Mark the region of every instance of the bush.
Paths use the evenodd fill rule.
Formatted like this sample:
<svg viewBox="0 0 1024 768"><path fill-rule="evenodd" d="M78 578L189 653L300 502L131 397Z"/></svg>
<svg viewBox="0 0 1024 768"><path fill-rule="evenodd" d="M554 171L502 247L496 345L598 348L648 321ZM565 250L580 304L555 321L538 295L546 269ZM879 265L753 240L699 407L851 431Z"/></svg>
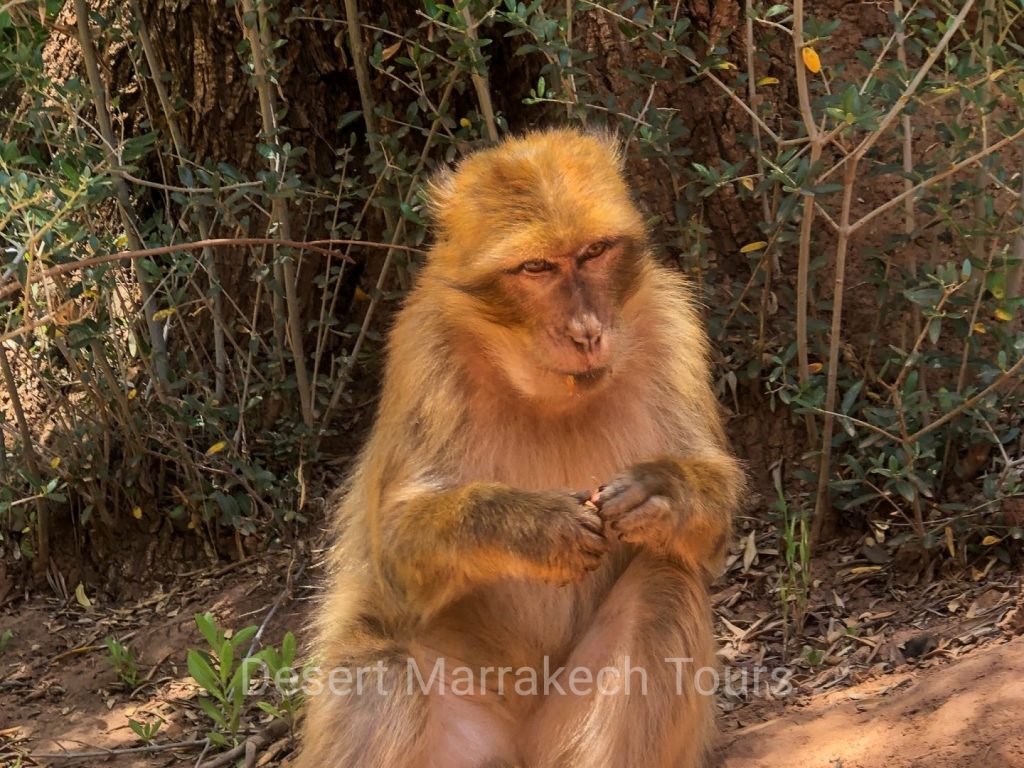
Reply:
<svg viewBox="0 0 1024 768"><path fill-rule="evenodd" d="M427 236L420 190L435 167L514 128L562 122L612 126L621 136L658 245L697 285L717 347L720 392L733 408L798 436L796 471L784 484L787 515L810 517L817 536L837 523L868 524L875 537L1008 556L1007 542L1022 531L998 516L1001 500L1021 493L1019 386L1024 349L1020 315L1023 246L1019 139L1024 135L1020 16L1010 2L918 3L864 19L863 29L784 4L748 3L746 18L687 16L685 3L622 2L405 4L377 3L356 28L330 4L240 0L214 21L235 26L234 59L205 63L199 74L244 73L223 110L261 115L251 135L219 135L233 157L195 154L186 139L209 145L209 128L189 110L200 95L181 90L198 72L175 39L154 41L146 28L156 10L138 1L82 16L75 72L60 69L71 16L49 0L43 18L18 4L0 12L0 90L8 107L0 152L0 202L3 389L0 503L6 557L46 559L46 515L65 509L90 531L169 527L194 530L216 549L228 534L261 535L301 520L310 496L308 467L360 412L352 392L371 393L383 313L412 281ZM289 106L326 81L297 39L345 57L337 107L321 123ZM326 156L316 131L332 137Z"/></svg>

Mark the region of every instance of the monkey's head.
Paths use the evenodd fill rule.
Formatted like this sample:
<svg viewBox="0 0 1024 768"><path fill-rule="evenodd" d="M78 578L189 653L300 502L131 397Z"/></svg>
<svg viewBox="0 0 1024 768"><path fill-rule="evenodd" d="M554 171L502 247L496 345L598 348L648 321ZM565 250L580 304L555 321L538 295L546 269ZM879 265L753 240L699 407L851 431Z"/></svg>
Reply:
<svg viewBox="0 0 1024 768"><path fill-rule="evenodd" d="M644 224L622 176L622 160L616 144L608 137L567 130L531 134L469 156L457 169L434 180L430 202L439 234L424 273L425 282L438 287L438 310L450 318L449 327L477 343L475 348L492 368L496 366L521 396L563 404L603 389L628 349L629 323L625 309L644 272L647 259Z"/></svg>

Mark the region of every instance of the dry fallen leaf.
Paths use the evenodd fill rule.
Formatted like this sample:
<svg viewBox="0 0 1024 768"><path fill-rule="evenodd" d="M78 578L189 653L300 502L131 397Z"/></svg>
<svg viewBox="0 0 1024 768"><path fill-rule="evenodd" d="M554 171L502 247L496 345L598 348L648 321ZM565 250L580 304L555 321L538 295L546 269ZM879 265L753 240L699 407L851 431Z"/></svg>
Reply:
<svg viewBox="0 0 1024 768"><path fill-rule="evenodd" d="M752 530L746 538L743 557L743 571L747 572L758 554L755 540L755 531Z"/></svg>
<svg viewBox="0 0 1024 768"><path fill-rule="evenodd" d="M75 597L80 606L84 608L91 608L91 602L88 598L85 593L84 585L80 582L75 589Z"/></svg>

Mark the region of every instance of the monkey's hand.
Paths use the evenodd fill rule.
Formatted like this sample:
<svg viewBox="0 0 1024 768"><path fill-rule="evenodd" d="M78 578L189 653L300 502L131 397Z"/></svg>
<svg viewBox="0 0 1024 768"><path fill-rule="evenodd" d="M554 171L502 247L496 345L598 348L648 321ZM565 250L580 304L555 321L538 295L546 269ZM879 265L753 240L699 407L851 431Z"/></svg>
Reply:
<svg viewBox="0 0 1024 768"><path fill-rule="evenodd" d="M412 600L431 606L445 604L474 586L509 577L519 577L557 583L577 581L599 565L609 546L603 533L603 522L595 506L568 492L522 490L497 483L471 483L460 487L431 491L424 490L386 508L380 535L382 572Z"/></svg>
<svg viewBox="0 0 1024 768"><path fill-rule="evenodd" d="M742 482L742 474L736 461L731 456L717 451L683 457L665 457L635 465L611 481L591 497L609 531L623 541L661 553L673 555L711 572L723 555L731 522L731 513L737 504Z"/></svg>
<svg viewBox="0 0 1024 768"><path fill-rule="evenodd" d="M581 501L578 495L553 493L539 495L548 498L535 509L538 515L536 534L527 536L519 543L519 547L537 569L536 575L543 580L563 584L580 580L585 574L596 569L610 546L603 532L604 525L595 505L585 500Z"/></svg>
<svg viewBox="0 0 1024 768"><path fill-rule="evenodd" d="M667 462L650 462L635 465L626 472L614 478L591 497L608 529L622 541L659 550L666 550L678 524L682 511L677 503L682 495L672 466Z"/></svg>

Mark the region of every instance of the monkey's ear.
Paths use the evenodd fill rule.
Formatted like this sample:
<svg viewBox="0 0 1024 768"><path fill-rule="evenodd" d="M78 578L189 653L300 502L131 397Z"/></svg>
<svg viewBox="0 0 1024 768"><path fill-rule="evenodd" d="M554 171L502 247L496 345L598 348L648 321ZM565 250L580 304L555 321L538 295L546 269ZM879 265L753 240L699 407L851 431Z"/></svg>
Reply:
<svg viewBox="0 0 1024 768"><path fill-rule="evenodd" d="M426 208L435 226L439 228L443 227L442 215L450 206L454 197L455 189L454 181L455 175L451 169L446 168L437 172L428 180L424 191Z"/></svg>

